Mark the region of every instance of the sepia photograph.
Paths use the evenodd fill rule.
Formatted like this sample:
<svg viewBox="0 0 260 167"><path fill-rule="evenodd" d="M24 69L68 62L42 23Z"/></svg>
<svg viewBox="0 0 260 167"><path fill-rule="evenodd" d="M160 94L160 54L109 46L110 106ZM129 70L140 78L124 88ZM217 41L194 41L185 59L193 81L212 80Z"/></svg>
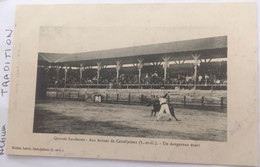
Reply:
<svg viewBox="0 0 260 167"><path fill-rule="evenodd" d="M191 140L199 140L223 142L227 141L227 42L228 36L189 37L185 36L176 38L172 37L165 38L167 31L156 29L158 33L162 31L162 37L159 35L144 39L140 39L141 34L145 36L142 32L154 32L154 30L126 29L118 30L114 29L103 31L99 29L101 35L90 38L87 34L90 29L82 27L40 27L37 75L33 133L72 134L78 134L104 136L113 136ZM119 40L127 35L128 31L132 31L131 35L138 37L134 39L127 38L123 41ZM92 48L88 44L99 43L98 47ZM175 29L173 31L183 33L184 29ZM77 44L70 44L71 40L75 41L77 37ZM108 44L112 42L117 41L113 44ZM87 42L84 38L88 38Z"/></svg>
<svg viewBox="0 0 260 167"><path fill-rule="evenodd" d="M180 3L158 4L111 4L61 5L25 5L17 6L14 34L14 47L13 52L6 150L8 155L20 155L62 157L119 160L216 165L258 166L259 153L258 148L259 121L258 108L258 74L256 4L252 3Z"/></svg>

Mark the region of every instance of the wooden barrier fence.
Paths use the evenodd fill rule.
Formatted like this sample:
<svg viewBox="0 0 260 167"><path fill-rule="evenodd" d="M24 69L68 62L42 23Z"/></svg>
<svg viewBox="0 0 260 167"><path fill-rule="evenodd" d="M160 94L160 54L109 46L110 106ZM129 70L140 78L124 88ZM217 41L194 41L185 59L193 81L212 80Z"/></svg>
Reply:
<svg viewBox="0 0 260 167"><path fill-rule="evenodd" d="M85 91L65 89L52 89L47 91L47 97L53 98L64 99L84 100L94 102L95 96L99 97L101 102L105 103L120 104L129 104L129 105L133 104L146 105L152 99L152 95L143 94L139 93L131 92L122 92L124 91L119 92L115 91L109 92L105 92ZM171 104L183 105L184 107L189 106L199 106L203 107L212 106L223 108L227 108L227 97L222 94L215 93L209 94L211 95L204 94L201 95L193 93L179 94L177 94L171 93L168 100Z"/></svg>

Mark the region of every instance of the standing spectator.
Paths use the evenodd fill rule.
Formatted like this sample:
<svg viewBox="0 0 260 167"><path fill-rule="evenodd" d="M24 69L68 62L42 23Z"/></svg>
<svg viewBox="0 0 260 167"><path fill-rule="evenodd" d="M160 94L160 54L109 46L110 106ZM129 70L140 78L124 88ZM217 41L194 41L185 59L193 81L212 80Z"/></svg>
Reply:
<svg viewBox="0 0 260 167"><path fill-rule="evenodd" d="M198 80L200 85L201 83L202 85L202 79L203 79L202 75L199 75Z"/></svg>
<svg viewBox="0 0 260 167"><path fill-rule="evenodd" d="M206 73L205 75L205 84L207 85L209 82L209 77Z"/></svg>

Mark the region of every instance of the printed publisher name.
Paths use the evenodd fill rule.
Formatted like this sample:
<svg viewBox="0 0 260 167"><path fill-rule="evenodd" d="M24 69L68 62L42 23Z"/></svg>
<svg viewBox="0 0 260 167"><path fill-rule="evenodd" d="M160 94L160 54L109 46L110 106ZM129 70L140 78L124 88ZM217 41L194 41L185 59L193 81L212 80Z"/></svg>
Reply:
<svg viewBox="0 0 260 167"><path fill-rule="evenodd" d="M49 149L45 148L31 147L24 147L12 146L12 149L19 150L28 150L41 151L51 151Z"/></svg>
<svg viewBox="0 0 260 167"><path fill-rule="evenodd" d="M58 152L62 152L65 150L58 148L50 148L36 147L24 147L12 146L12 149L18 150L33 151L37 151L44 152L42 151L49 152L54 152L52 151Z"/></svg>

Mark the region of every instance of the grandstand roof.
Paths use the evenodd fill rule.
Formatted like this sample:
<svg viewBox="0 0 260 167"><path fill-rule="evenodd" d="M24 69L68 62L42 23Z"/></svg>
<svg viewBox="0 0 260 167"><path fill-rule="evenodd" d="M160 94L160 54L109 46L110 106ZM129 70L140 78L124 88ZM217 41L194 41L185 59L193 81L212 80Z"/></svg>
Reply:
<svg viewBox="0 0 260 167"><path fill-rule="evenodd" d="M220 37L215 37L196 39L163 43L145 45L120 48L106 50L102 50L86 52L68 54L60 53L39 53L39 61L42 62L54 63L70 65L77 66L80 64L95 66L97 61L102 61L103 64L110 65L115 65L115 60L120 59L124 61L122 62L128 64L133 63L137 63L137 58L143 57L145 63L150 62L155 62L162 61L162 56L171 56L170 60L189 60L193 59L191 55L194 54L201 54L200 58L205 59L223 58L227 57L227 36L218 36Z"/></svg>

